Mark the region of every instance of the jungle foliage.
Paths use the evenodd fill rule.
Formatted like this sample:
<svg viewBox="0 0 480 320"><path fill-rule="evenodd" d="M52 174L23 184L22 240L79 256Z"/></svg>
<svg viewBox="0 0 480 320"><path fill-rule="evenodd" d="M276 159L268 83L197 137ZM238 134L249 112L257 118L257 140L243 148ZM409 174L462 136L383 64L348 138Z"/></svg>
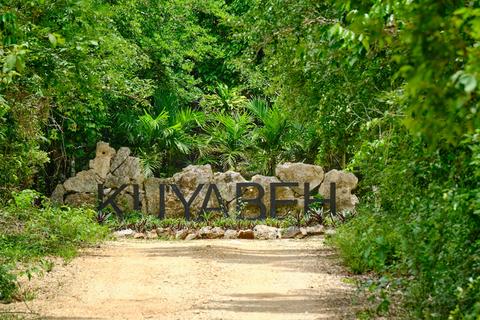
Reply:
<svg viewBox="0 0 480 320"><path fill-rule="evenodd" d="M69 259L75 256L79 247L95 244L108 236L108 228L97 223L95 218L96 212L90 209L72 208L63 207L59 208L50 204L48 199L41 197L39 193L33 190L27 189L15 194L9 204L0 209L0 301L20 300L28 298L29 292L22 292L18 285L18 276L24 276L31 278L33 274L41 272L50 271L53 265L52 257L56 256Z"/></svg>
<svg viewBox="0 0 480 320"><path fill-rule="evenodd" d="M189 163L211 163L218 169L271 174L279 161L301 161L354 171L360 178L358 215L340 228L334 241L345 261L356 273L375 271L384 281L377 287L400 289L406 318L477 319L480 315L480 121L479 111L480 1L389 0L385 1L241 0L117 0L49 1L3 0L0 6L0 197L5 203L14 191L32 187L48 195L58 182L85 168L98 140L109 141L114 147L129 146L141 157L147 174L169 175ZM377 312L385 312L390 302L388 292Z"/></svg>

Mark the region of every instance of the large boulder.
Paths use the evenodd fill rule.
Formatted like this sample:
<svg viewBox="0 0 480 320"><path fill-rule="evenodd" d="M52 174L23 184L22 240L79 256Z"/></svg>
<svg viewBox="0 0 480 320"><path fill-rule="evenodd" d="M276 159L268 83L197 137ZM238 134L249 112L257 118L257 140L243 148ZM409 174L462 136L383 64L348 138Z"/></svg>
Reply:
<svg viewBox="0 0 480 320"><path fill-rule="evenodd" d="M131 182L130 181L129 177L125 176L118 176L111 173L108 173L105 180L104 187L108 188L112 188L116 189L125 184L129 184Z"/></svg>
<svg viewBox="0 0 480 320"><path fill-rule="evenodd" d="M222 197L226 202L230 202L236 198L236 184L239 183L246 182L245 178L239 173L234 171L226 171L228 172L216 173L214 174L213 183L216 184Z"/></svg>
<svg viewBox="0 0 480 320"><path fill-rule="evenodd" d="M169 188L165 195L165 217L170 218L185 218L185 210L184 206L175 193ZM197 198L194 204L190 205L190 216L194 215L198 218L199 209L198 211L199 206L198 205L199 202ZM185 199L188 201L192 195L185 196L183 192Z"/></svg>
<svg viewBox="0 0 480 320"><path fill-rule="evenodd" d="M117 152L111 163L110 171L113 173L125 162L130 155L131 153L130 149L127 147L121 147Z"/></svg>
<svg viewBox="0 0 480 320"><path fill-rule="evenodd" d="M142 207L143 212L150 214L157 215L159 214L160 204L160 184L164 184L168 185L171 181L171 179L164 179L151 177L146 179L143 183L143 187L145 192L145 200Z"/></svg>
<svg viewBox="0 0 480 320"><path fill-rule="evenodd" d="M124 213L134 210L134 197L129 193L125 190L124 190L114 197L114 202L118 207ZM113 195L113 193L117 190L113 189L105 189L104 192L104 201L109 197ZM141 200L142 196L141 192L139 195ZM110 205L106 206L110 208Z"/></svg>
<svg viewBox="0 0 480 320"><path fill-rule="evenodd" d="M64 187L67 192L72 192L83 193L85 192L96 193L98 189L98 184L102 182L100 178L93 169L79 172L78 171L77 175L66 180L64 184L63 183Z"/></svg>
<svg viewBox="0 0 480 320"><path fill-rule="evenodd" d="M282 182L277 177L271 176L256 175L252 177L251 182L257 183L262 186L265 192L262 201L266 208L267 212L267 216L269 215L271 206L270 198L271 194L271 183L277 183ZM292 190L287 187L277 187L275 193L277 200L294 200L295 196ZM241 212L242 215L247 218L254 218L259 216L260 211L255 205L247 205ZM254 187L246 187L242 193L242 197L246 199L250 199L258 197L258 188ZM297 209L298 206L279 206L276 211L277 216L282 216L292 211ZM236 206L237 201L233 201L230 205L230 210L233 210Z"/></svg>
<svg viewBox="0 0 480 320"><path fill-rule="evenodd" d="M73 207L80 207L84 206L92 208L96 206L96 200L97 202L96 194L88 193L75 193L71 194L68 194L65 198L65 204L69 205Z"/></svg>
<svg viewBox="0 0 480 320"><path fill-rule="evenodd" d="M128 212L134 210L134 200L133 196L128 193L124 192L125 193L120 194L115 198L115 202L120 209L124 212Z"/></svg>
<svg viewBox="0 0 480 320"><path fill-rule="evenodd" d="M196 188L198 184L208 184L213 182L214 175L211 166L207 164L208 165L190 165L182 169L182 171L174 174L173 179L174 183L178 186L183 190L188 191L192 193Z"/></svg>
<svg viewBox="0 0 480 320"><path fill-rule="evenodd" d="M114 176L124 178L128 178L130 183L139 184L143 183L144 177L141 163L139 158L128 156L127 158L113 173Z"/></svg>
<svg viewBox="0 0 480 320"><path fill-rule="evenodd" d="M63 185L64 184L58 184L54 190L51 196L51 199L52 203L62 205L60 204L64 204L64 198L66 191Z"/></svg>
<svg viewBox="0 0 480 320"><path fill-rule="evenodd" d="M165 184L165 217L172 218L177 218L184 217L184 207L181 201L173 190L170 184L175 184L185 199L189 201L198 185L199 184L204 184L204 186L191 205L190 210L191 215L198 217L203 201L205 197L208 185L213 182L213 172L210 165L190 165L180 172L175 174L170 178L146 178L143 183L143 188L145 192L145 197L142 203L142 210L147 213L157 215L160 208L160 193L159 188L160 184ZM212 195L212 199L216 198Z"/></svg>
<svg viewBox="0 0 480 320"><path fill-rule="evenodd" d="M310 183L310 190L320 185L323 180L324 176L324 172L321 166L302 163L294 163L286 162L288 163L278 164L275 170L275 174L281 181L286 182L297 182L299 186L290 188L298 195L304 195L304 183Z"/></svg>
<svg viewBox="0 0 480 320"><path fill-rule="evenodd" d="M213 183L214 175L210 165L190 165L173 175L172 181L179 189L186 201L189 201L199 184L205 184L190 206L190 214L194 217L198 217L200 213L200 210L207 192L208 186L209 184ZM167 215L178 217L179 216L183 216L184 212L184 206L170 187L166 195L166 199ZM211 207L216 206L215 201L211 200L208 205ZM212 191L211 199L216 199Z"/></svg>
<svg viewBox="0 0 480 320"><path fill-rule="evenodd" d="M113 157L115 156L116 152L114 148L110 147L109 143L103 142L101 141L97 143L96 148L96 157L103 157L103 156L112 158Z"/></svg>
<svg viewBox="0 0 480 320"><path fill-rule="evenodd" d="M319 192L323 197L328 198L330 197L330 185L333 181L336 185L336 208L339 212L347 210L350 211L354 211L356 205L359 201L357 197L352 194L352 190L354 190L358 183L358 178L354 174L341 171L335 169L326 173L324 180L319 189Z"/></svg>
<svg viewBox="0 0 480 320"><path fill-rule="evenodd" d="M103 180L105 179L110 170L111 159L115 156L116 152L112 147L110 147L108 143L102 142L98 142L96 149L96 157L92 160L90 160L89 165L90 169L91 169Z"/></svg>

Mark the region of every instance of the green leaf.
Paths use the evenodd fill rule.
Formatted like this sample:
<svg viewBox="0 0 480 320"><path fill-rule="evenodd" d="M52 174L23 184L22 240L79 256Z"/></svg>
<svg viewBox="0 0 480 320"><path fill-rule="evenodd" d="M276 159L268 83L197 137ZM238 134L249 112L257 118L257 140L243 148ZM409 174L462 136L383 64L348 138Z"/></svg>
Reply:
<svg viewBox="0 0 480 320"><path fill-rule="evenodd" d="M464 74L460 77L459 81L464 87L465 92L470 93L474 91L477 85L477 81L476 78L472 75L468 74Z"/></svg>
<svg viewBox="0 0 480 320"><path fill-rule="evenodd" d="M8 55L5 59L3 68L3 72L6 73L10 71L14 70L16 64L17 56L15 55Z"/></svg>
<svg viewBox="0 0 480 320"><path fill-rule="evenodd" d="M361 40L361 42L364 47L368 52L370 48L369 40L368 37L363 37Z"/></svg>
<svg viewBox="0 0 480 320"><path fill-rule="evenodd" d="M54 48L57 46L57 39L55 35L51 33L49 33L48 36L48 38L50 42Z"/></svg>
<svg viewBox="0 0 480 320"><path fill-rule="evenodd" d="M19 55L20 56L17 56L15 65L16 69L19 73L23 72L25 68L25 62L23 56Z"/></svg>

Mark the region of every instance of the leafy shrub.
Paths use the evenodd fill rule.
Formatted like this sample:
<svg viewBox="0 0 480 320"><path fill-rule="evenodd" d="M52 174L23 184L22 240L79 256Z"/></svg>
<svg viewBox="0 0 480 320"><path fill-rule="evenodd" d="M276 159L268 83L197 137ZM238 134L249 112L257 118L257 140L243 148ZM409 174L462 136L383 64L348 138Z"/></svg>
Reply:
<svg viewBox="0 0 480 320"><path fill-rule="evenodd" d="M386 165L377 161L386 147L364 149L358 155L356 164L365 174L363 181L364 202L357 217L339 228L337 236L333 239L346 263L356 272L374 271L378 273L391 273L409 280L404 282L405 306L413 312L412 316L423 318L447 318L451 311L454 316L473 314L478 317L478 294L475 290L479 283L468 279L477 279L480 272L480 243L478 239L480 203L478 199L480 192L480 182L477 163L479 146L478 133L466 137L460 146L436 152L421 148L412 136L406 135L404 141L412 141L407 145L400 139L389 143L390 152L394 154ZM377 186L375 191L365 186L373 185L375 180Z"/></svg>
<svg viewBox="0 0 480 320"><path fill-rule="evenodd" d="M480 276L474 279L470 278L467 284L466 288L457 288L457 304L454 310L450 313L449 319L457 319L474 320L479 318L480 312Z"/></svg>
<svg viewBox="0 0 480 320"><path fill-rule="evenodd" d="M398 248L399 239L398 235L391 226L391 222L380 215L369 212L363 214L341 226L337 229L338 235L334 238L334 242L340 249L340 253L342 258L354 273L363 273L372 270L379 272L384 270L386 266L390 264L388 260L392 260L396 256L395 252Z"/></svg>
<svg viewBox="0 0 480 320"><path fill-rule="evenodd" d="M14 268L16 263L36 264L41 262L43 256L59 256L65 258L71 258L76 254L77 248L95 243L105 238L108 234L108 229L97 224L95 220L95 211L88 209L74 209L66 207L59 208L50 205L47 199L43 199L37 192L30 190L26 190L13 194L13 199L7 207L0 209L0 296L2 300L12 299L16 293L15 275ZM42 200L42 206L38 207L33 204Z"/></svg>
<svg viewBox="0 0 480 320"><path fill-rule="evenodd" d="M11 269L11 265L5 264L0 264L0 301L9 301L13 299L17 292L16 277L13 273Z"/></svg>

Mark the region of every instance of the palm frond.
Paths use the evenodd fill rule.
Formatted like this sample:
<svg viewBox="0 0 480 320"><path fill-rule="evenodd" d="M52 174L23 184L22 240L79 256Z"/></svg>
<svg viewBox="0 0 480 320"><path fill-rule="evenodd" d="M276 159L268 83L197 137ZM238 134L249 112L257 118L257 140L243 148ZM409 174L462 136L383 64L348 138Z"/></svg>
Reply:
<svg viewBox="0 0 480 320"><path fill-rule="evenodd" d="M267 116L269 109L269 107L267 101L263 99L259 98L255 98L251 100L250 100L248 104L247 105L247 110L248 110L256 117L262 121Z"/></svg>

